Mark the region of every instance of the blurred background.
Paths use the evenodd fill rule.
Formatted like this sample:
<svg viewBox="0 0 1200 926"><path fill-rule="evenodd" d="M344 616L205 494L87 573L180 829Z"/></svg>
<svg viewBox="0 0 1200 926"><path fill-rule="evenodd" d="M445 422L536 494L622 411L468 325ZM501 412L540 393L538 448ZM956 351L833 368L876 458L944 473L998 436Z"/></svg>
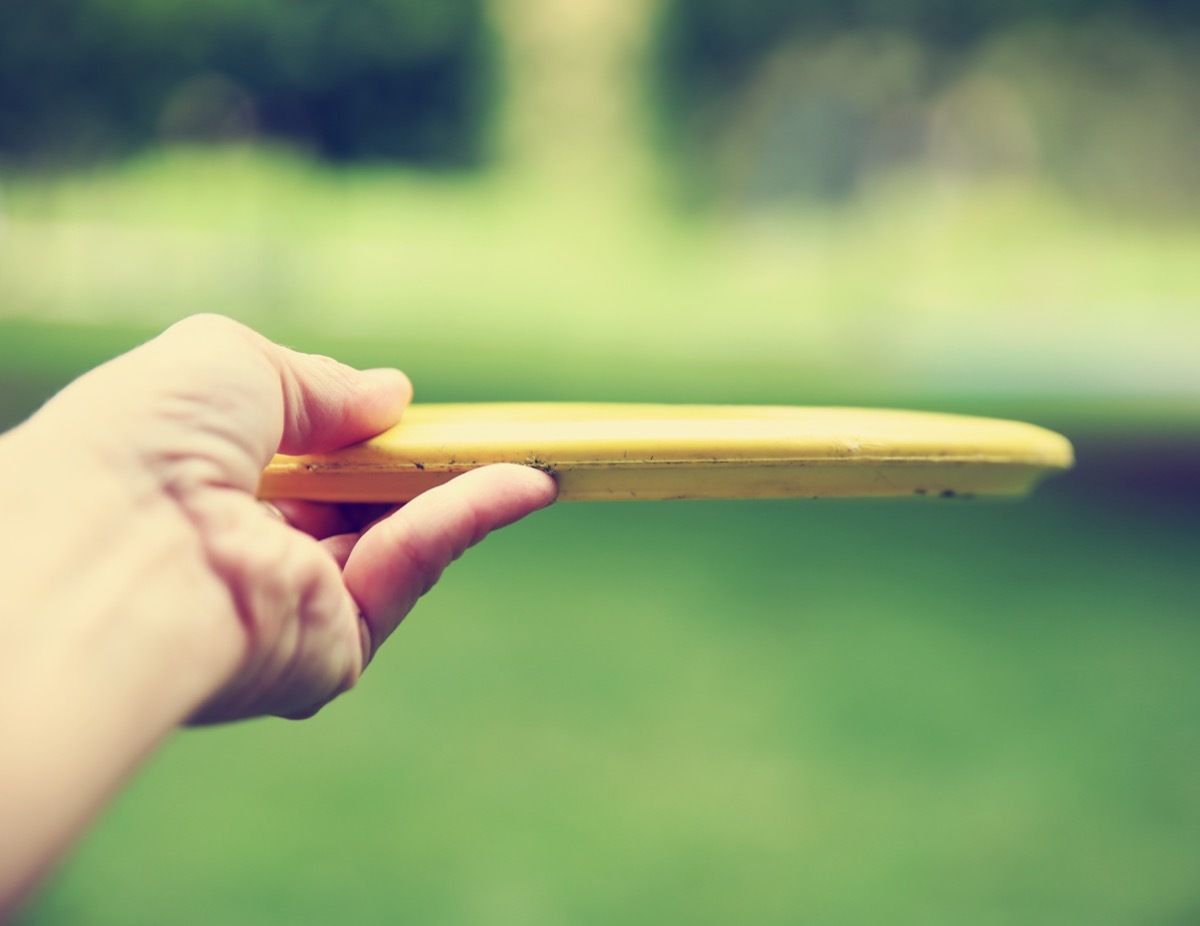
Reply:
<svg viewBox="0 0 1200 926"><path fill-rule="evenodd" d="M857 923L1200 924L1200 210L1200 7L1182 0L848 0L210 0L0 0L0 425L11 426L72 377L194 311L222 311L298 348L409 371L421 400L576 399L904 406L1028 419L1063 431L1076 442L1080 466L1021 503L861 501L560 505L495 537L457 564L403 627L358 690L305 724L266 721L180 734L116 804L19 922L50 923Z"/></svg>

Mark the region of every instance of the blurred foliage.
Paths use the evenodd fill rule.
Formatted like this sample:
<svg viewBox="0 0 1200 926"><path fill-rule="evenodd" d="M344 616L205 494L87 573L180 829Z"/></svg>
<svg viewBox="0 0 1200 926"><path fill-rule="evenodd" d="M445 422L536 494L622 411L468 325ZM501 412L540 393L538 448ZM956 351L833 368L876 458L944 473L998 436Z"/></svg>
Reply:
<svg viewBox="0 0 1200 926"><path fill-rule="evenodd" d="M1031 174L1116 208L1184 213L1200 204L1200 108L1200 7L1178 0L1032 0L955 4L940 0L829 2L825 0L645 0L610 4L392 0L219 0L201 5L174 0L0 0L0 164L38 167L85 164L159 143L281 139L333 160L390 160L437 167L483 165L494 151L518 139L522 155L574 146L610 167L636 156L622 147L642 130L632 111L653 110L668 176L695 201L763 212L852 197L889 172L918 171L952 177ZM643 62L654 80L638 84ZM504 143L497 143L496 123L504 120Z"/></svg>
<svg viewBox="0 0 1200 926"><path fill-rule="evenodd" d="M1195 139L1200 136L1200 53L1200 8L1193 3L1128 0L1024 0L1012 3L947 4L936 0L829 2L684 0L667 4L661 16L653 61L667 157L690 168L691 197L761 210L848 197L865 189L881 174L906 169L969 178L1002 174L1043 174L1057 185L1124 210L1194 211L1200 200L1200 160L1195 155Z"/></svg>
<svg viewBox="0 0 1200 926"><path fill-rule="evenodd" d="M454 165L477 163L481 159L490 79L490 40L480 0L276 0L192 2L185 0L0 0L0 155L7 160L42 166L85 162L130 151L160 139L218 141L263 135L286 139L330 158L388 159Z"/></svg>
<svg viewBox="0 0 1200 926"><path fill-rule="evenodd" d="M1200 27L1200 10L1188 0L980 0L970 3L938 0L756 0L667 0L662 29L687 76L704 78L709 86L723 75L734 78L781 42L798 34L827 37L845 31L893 29L946 49L962 49L994 32L1017 24L1038 21L1077 24L1099 15L1119 15L1163 30Z"/></svg>

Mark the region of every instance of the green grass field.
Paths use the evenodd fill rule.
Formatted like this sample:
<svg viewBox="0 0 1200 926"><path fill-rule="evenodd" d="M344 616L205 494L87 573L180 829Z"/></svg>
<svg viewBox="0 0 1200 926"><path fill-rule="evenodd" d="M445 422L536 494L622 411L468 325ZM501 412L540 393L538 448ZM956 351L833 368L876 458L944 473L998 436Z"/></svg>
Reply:
<svg viewBox="0 0 1200 926"><path fill-rule="evenodd" d="M1193 923L1200 910L1195 874L1200 863L1200 673L1196 672L1195 519L1165 505L1107 509L1052 489L1027 503L820 503L561 505L472 551L410 618L359 689L310 723L263 722L181 734L105 819L22 923L621 923Z"/></svg>
<svg viewBox="0 0 1200 926"><path fill-rule="evenodd" d="M124 794L18 923L34 924L708 924L1194 924L1200 921L1200 653L1194 366L1181 360L1195 342L1200 281L1185 259L1195 228L1109 225L1028 191L964 193L950 211L895 209L895 235L881 226L896 198L796 229L692 229L618 203L584 229L569 203L520 210L519 195L499 185L422 187L382 174L312 177L295 165L183 158L49 184L9 181L7 234L0 242L0 426L17 421L63 381L191 310L224 309L299 347L408 368L423 399L571 398L908 404L1026 417L1065 430L1080 447L1080 467L1023 502L943 501L562 504L496 536L455 564L383 652L359 688L310 722L265 721L179 734Z"/></svg>

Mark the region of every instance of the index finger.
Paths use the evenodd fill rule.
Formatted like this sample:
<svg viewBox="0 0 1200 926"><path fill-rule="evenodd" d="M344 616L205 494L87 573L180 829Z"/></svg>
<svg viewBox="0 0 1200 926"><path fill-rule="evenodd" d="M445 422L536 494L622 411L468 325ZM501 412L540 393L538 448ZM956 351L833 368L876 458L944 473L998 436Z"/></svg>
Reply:
<svg viewBox="0 0 1200 926"><path fill-rule="evenodd" d="M352 551L344 569L344 584L358 603L371 636L372 655L422 596L434 585L449 564L493 530L511 523L553 502L557 489L553 479L542 471L513 464L497 464L471 471L424 493L367 530Z"/></svg>

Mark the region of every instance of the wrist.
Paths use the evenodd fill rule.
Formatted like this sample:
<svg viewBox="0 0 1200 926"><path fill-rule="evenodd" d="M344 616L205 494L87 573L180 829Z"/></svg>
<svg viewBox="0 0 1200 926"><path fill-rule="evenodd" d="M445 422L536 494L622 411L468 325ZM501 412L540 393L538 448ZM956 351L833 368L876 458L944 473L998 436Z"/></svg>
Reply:
<svg viewBox="0 0 1200 926"><path fill-rule="evenodd" d="M236 627L221 626L223 590L206 575L184 518L169 502L107 467L84 448L70 448L35 426L0 435L0 507L6 514L0 545L7 579L0 591L0 725L7 742L20 746L5 758L0 799L0 906L26 888L80 831L151 750L219 688L241 658Z"/></svg>
<svg viewBox="0 0 1200 926"><path fill-rule="evenodd" d="M7 515L0 553L14 567L0 619L30 637L53 638L60 657L80 659L82 677L96 676L96 684L165 676L167 697L156 698L164 717L174 704L180 721L215 690L235 668L241 650L237 623L221 620L230 610L227 590L208 573L202 549L188 520L149 475L120 471L86 447L71 448L32 427L0 436L0 492ZM78 640L80 653L65 645ZM126 665L108 665L110 658ZM74 673L56 678L80 678ZM110 679L99 677L113 669Z"/></svg>

